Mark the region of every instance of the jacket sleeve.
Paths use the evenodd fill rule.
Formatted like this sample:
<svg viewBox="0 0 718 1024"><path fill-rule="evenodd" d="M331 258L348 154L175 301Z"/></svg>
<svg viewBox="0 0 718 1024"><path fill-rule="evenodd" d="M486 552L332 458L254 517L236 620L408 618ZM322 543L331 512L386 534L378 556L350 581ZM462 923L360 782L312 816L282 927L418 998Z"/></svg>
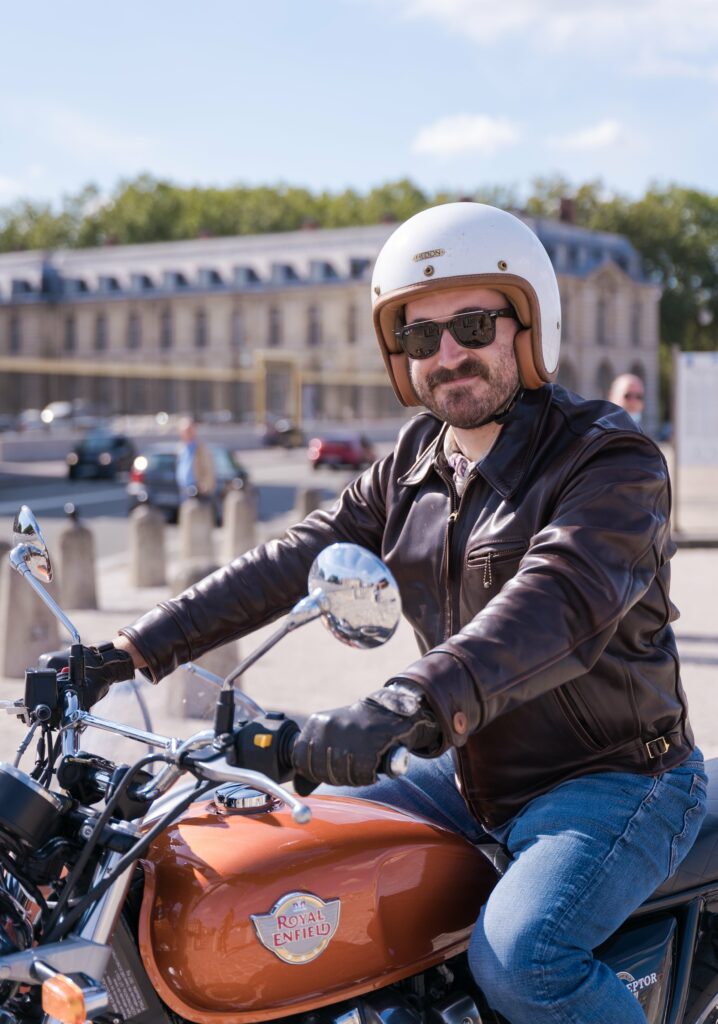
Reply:
<svg viewBox="0 0 718 1024"><path fill-rule="evenodd" d="M420 686L441 725L446 745L463 745L470 734L498 716L592 669L625 615L661 574L667 576L666 562L670 556L670 489L665 462L649 440L633 434L596 441L574 458L552 494L550 515L533 537L514 577L464 628L411 665L401 676Z"/></svg>
<svg viewBox="0 0 718 1024"><path fill-rule="evenodd" d="M131 641L146 661L152 681L157 682L187 660L195 659L213 648L243 636L287 613L306 592L308 573L314 559L323 548L335 542L354 542L380 554L385 517L385 493L392 460L390 456L374 465L344 490L333 507L329 511L318 510L287 531L280 539L258 546L205 578L175 598L161 603L119 632Z"/></svg>

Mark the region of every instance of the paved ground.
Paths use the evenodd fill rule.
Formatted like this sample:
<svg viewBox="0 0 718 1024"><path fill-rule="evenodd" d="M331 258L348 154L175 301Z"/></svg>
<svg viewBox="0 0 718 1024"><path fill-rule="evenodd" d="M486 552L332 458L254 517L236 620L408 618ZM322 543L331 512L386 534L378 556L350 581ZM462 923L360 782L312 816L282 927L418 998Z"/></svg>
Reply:
<svg viewBox="0 0 718 1024"><path fill-rule="evenodd" d="M679 549L673 563L672 598L682 613L676 628L682 660L684 684L689 697L696 736L707 755L718 755L718 470L682 473L679 490L681 501ZM404 623L387 646L373 651L359 651L340 644L316 621L288 637L248 672L243 686L247 693L266 707L298 713L337 706L373 689L416 657L416 650L412 632ZM169 594L169 588L137 589L129 585L126 557L120 553L104 560L98 570L99 611L67 611L86 642L98 642ZM176 675L156 687L144 683L142 688L152 714L155 731L186 737L202 724L199 719L183 717L180 697L187 680ZM112 694L98 708L98 712L141 727L142 720L136 699L126 689ZM14 718L1 717L0 722L0 759L11 759L23 732ZM124 759L134 758L141 749L123 740L110 749L106 735L92 742L88 733L85 745ZM22 695L21 680L0 680L0 698L9 699ZM262 641L273 626L242 642L241 649L246 654ZM236 662L232 654L226 671Z"/></svg>

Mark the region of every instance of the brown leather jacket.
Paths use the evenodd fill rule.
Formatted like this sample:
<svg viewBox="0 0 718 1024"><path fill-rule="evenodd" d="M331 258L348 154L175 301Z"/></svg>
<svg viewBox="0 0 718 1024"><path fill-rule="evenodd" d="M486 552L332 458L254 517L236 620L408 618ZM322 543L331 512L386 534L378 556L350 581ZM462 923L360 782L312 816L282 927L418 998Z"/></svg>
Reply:
<svg viewBox="0 0 718 1024"><path fill-rule="evenodd" d="M475 815L489 826L502 823L530 799L568 778L603 770L656 774L685 760L693 745L671 622L678 615L669 598L669 560L674 550L669 531L670 491L667 468L659 450L619 408L602 401L585 401L555 385L524 393L489 454L479 463L459 501L443 453L444 426L428 413L417 415L403 430L392 454L375 464L345 490L331 510L315 512L279 540L253 550L123 630L146 658L154 680L216 645L245 634L286 612L304 592L308 568L318 551L334 541L356 541L381 555L399 582L405 615L415 630L422 656L401 675L421 686L441 724L446 743L456 746L461 788Z"/></svg>

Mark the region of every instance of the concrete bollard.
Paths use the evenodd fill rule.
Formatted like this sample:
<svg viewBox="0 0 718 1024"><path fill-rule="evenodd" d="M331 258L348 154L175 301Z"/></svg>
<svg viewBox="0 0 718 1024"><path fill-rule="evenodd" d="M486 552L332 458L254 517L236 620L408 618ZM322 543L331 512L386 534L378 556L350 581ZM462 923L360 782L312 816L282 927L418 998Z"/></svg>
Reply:
<svg viewBox="0 0 718 1024"><path fill-rule="evenodd" d="M223 505L223 531L224 547L223 554L225 561L229 562L256 546L256 529L258 497L255 487L247 486L239 490L230 490L225 497Z"/></svg>
<svg viewBox="0 0 718 1024"><path fill-rule="evenodd" d="M166 709L169 713L179 717L189 717L212 718L219 691L218 687L189 672L179 670L172 674L172 679L167 681L167 702ZM197 660L197 664L223 678L228 675L240 662L239 643L235 641L209 652ZM201 559L195 559L184 564L171 579L170 583L172 594L177 595L217 569L217 564Z"/></svg>
<svg viewBox="0 0 718 1024"><path fill-rule="evenodd" d="M323 494L322 490L315 488L301 488L297 490L295 510L297 521L303 520L308 515L312 512L321 507L323 499Z"/></svg>
<svg viewBox="0 0 718 1024"><path fill-rule="evenodd" d="M215 522L214 509L212 503L194 498L190 498L182 503L179 510L179 535L180 559L184 561L196 558L213 559L213 547L212 538Z"/></svg>
<svg viewBox="0 0 718 1024"><path fill-rule="evenodd" d="M33 666L42 653L56 649L60 646L59 625L53 614L31 587L11 566L4 556L0 561L0 677L23 678L26 668ZM52 587L43 583L48 592L52 593Z"/></svg>
<svg viewBox="0 0 718 1024"><path fill-rule="evenodd" d="M61 530L59 537L59 564L57 576L62 596L63 609L98 609L97 596L94 537L91 530L74 519Z"/></svg>
<svg viewBox="0 0 718 1024"><path fill-rule="evenodd" d="M146 505L140 505L132 511L129 517L130 529L129 547L130 553L130 583L137 587L163 586L166 582L165 557L165 523L163 515L158 510Z"/></svg>

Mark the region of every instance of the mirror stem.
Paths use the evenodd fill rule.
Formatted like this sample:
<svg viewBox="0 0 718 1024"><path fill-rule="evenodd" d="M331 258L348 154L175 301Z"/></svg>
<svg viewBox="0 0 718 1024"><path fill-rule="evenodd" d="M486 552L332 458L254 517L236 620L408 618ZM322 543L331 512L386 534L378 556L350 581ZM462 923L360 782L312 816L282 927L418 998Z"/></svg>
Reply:
<svg viewBox="0 0 718 1024"><path fill-rule="evenodd" d="M32 575L29 568L22 559L22 557L12 558L18 548L14 548L10 555L11 564L25 579L68 631L74 643L80 644L81 640L78 632L53 599Z"/></svg>
<svg viewBox="0 0 718 1024"><path fill-rule="evenodd" d="M223 685L223 690L232 690L234 682L261 657L291 631L308 622L320 617L321 611L316 600L310 595L297 604L292 610L291 614L276 631L256 649L243 660L225 679Z"/></svg>

